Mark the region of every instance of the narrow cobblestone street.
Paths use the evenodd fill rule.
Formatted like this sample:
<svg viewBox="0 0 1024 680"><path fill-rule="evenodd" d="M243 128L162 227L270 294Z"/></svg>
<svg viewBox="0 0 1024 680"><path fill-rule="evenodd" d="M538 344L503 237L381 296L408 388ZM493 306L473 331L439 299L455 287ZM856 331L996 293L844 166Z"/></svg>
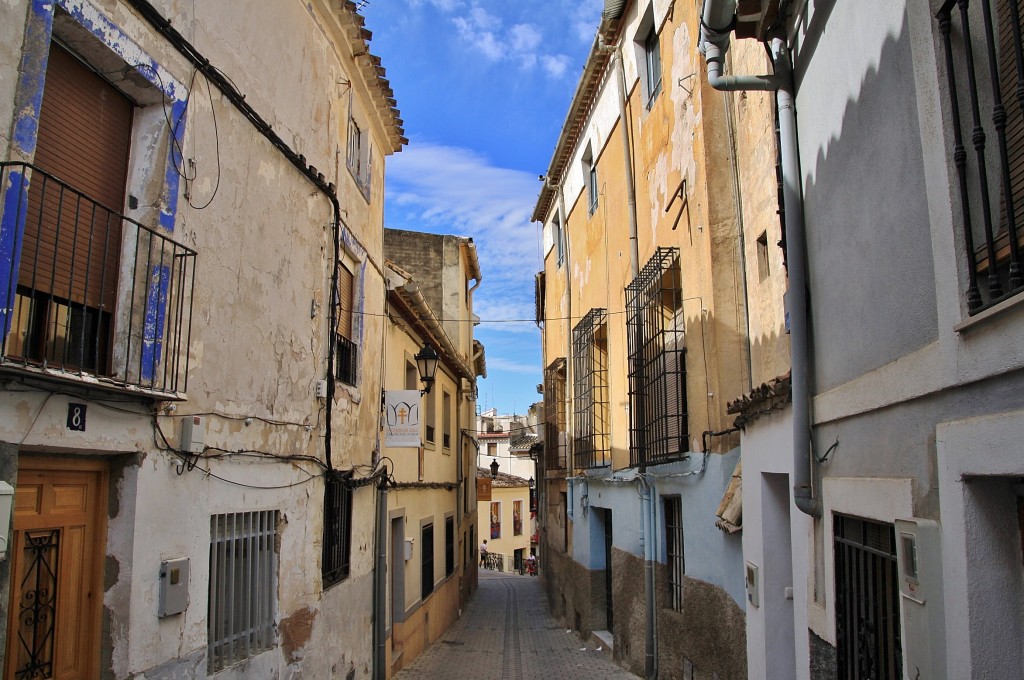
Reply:
<svg viewBox="0 0 1024 680"><path fill-rule="evenodd" d="M573 680L586 677L590 680L634 680L635 676L617 666L606 651L598 651L552 618L539 578L481 570L478 590L460 619L445 634L409 666L395 676L395 680L445 679L453 680Z"/></svg>

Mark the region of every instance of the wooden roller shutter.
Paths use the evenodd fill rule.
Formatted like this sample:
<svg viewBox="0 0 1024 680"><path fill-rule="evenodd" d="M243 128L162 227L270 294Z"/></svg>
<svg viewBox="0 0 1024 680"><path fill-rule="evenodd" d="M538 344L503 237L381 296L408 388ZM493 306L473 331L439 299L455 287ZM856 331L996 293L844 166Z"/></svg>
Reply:
<svg viewBox="0 0 1024 680"><path fill-rule="evenodd" d="M352 273L343 266L338 266L338 298L339 302L338 317L338 333L348 339L352 339L353 292L354 282Z"/></svg>
<svg viewBox="0 0 1024 680"><path fill-rule="evenodd" d="M29 210L19 276L20 285L90 307L112 311L116 292L121 233L119 213L123 210L133 114L132 102L60 46L51 45L40 117L35 164L74 190L63 187L61 183L37 176L31 182Z"/></svg>

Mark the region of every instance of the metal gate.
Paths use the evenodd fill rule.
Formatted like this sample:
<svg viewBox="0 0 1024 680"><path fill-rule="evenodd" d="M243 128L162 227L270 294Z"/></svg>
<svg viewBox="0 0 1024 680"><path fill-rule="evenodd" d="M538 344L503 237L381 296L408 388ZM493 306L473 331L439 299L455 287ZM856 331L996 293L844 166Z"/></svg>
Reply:
<svg viewBox="0 0 1024 680"><path fill-rule="evenodd" d="M834 520L835 575L836 599L838 676L842 680L902 680L902 654L895 541L895 533L892 525L837 515Z"/></svg>

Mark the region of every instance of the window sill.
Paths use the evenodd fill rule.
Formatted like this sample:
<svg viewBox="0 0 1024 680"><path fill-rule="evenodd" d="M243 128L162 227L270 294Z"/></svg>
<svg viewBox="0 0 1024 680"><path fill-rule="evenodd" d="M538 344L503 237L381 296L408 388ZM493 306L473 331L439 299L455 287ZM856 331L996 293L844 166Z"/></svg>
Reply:
<svg viewBox="0 0 1024 680"><path fill-rule="evenodd" d="M353 169L350 164L346 164L349 173L366 202L369 203L371 199L371 181L365 181L359 177Z"/></svg>
<svg viewBox="0 0 1024 680"><path fill-rule="evenodd" d="M1014 296L988 308L977 314L968 317L952 328L956 333L963 333L972 331L976 327L984 324L993 318L1004 314L1014 308L1024 305L1024 290Z"/></svg>

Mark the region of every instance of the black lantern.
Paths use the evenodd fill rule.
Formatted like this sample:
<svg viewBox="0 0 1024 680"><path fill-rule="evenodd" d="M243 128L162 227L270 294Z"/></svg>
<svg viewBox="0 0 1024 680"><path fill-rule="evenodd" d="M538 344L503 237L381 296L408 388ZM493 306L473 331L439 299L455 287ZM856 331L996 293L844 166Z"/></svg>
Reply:
<svg viewBox="0 0 1024 680"><path fill-rule="evenodd" d="M528 486L531 490L535 488L535 481L533 477L531 476L528 481Z"/></svg>
<svg viewBox="0 0 1024 680"><path fill-rule="evenodd" d="M499 465L495 457L490 465L491 475L492 479L496 478L498 473Z"/></svg>
<svg viewBox="0 0 1024 680"><path fill-rule="evenodd" d="M435 378L439 357L436 351L428 343L414 356L416 363L420 379L424 387L420 394L426 394L430 392Z"/></svg>

